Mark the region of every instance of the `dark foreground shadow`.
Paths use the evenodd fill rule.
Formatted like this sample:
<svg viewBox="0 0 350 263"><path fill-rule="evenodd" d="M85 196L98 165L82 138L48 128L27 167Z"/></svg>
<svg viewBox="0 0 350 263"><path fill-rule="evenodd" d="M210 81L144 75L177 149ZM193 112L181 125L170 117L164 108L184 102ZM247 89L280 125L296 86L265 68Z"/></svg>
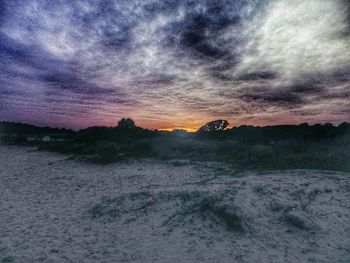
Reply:
<svg viewBox="0 0 350 263"><path fill-rule="evenodd" d="M242 126L224 130L212 129L201 129L195 133L190 133L180 130L170 132L144 129L136 126L132 119L122 119L116 127L93 127L78 131L30 126L32 125L4 122L0 123L0 139L2 144L13 145L35 146L39 149L67 154L76 159L101 164L106 164L133 158L158 158L163 160L182 159L205 162L211 161L230 163L234 169L250 170L311 169L345 171L350 171L350 124L344 123L336 127L331 124L319 125L310 125L306 124L262 127Z"/></svg>

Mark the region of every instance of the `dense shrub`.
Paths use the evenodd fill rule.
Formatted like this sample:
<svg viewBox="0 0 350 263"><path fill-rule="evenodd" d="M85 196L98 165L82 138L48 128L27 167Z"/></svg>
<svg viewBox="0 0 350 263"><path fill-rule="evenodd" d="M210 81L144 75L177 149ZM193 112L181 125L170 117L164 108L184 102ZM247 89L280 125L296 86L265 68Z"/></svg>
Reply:
<svg viewBox="0 0 350 263"><path fill-rule="evenodd" d="M107 163L121 160L125 158L142 158L155 157L163 159L183 159L208 162L215 161L230 163L235 169L253 170L296 169L316 169L346 171L350 171L350 125L345 123L337 127L330 125L313 125L259 127L245 126L223 131L213 131L196 133L151 131L137 127L131 119L122 119L118 126L113 128L99 127L93 127L76 132L72 131L2 123L0 137L4 143L11 144L37 146L42 150L52 151L79 156L79 158L101 163ZM50 137L50 140L43 140L44 137Z"/></svg>

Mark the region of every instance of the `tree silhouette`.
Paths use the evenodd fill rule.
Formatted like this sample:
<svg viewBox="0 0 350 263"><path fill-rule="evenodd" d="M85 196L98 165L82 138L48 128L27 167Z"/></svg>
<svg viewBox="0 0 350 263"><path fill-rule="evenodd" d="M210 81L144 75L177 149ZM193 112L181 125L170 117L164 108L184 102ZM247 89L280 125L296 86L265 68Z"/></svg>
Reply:
<svg viewBox="0 0 350 263"><path fill-rule="evenodd" d="M131 129L136 127L134 120L133 120L130 118L122 118L118 123L118 128L122 128Z"/></svg>
<svg viewBox="0 0 350 263"><path fill-rule="evenodd" d="M228 121L224 120L218 120L210 122L209 122L203 126L197 131L200 132L204 132L217 131L221 131L225 129L229 124Z"/></svg>

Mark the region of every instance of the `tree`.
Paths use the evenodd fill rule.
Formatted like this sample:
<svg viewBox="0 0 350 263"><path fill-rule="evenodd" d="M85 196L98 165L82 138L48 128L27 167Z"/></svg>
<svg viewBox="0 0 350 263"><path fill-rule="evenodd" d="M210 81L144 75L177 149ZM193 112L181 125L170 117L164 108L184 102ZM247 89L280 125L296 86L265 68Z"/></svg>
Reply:
<svg viewBox="0 0 350 263"><path fill-rule="evenodd" d="M227 120L218 120L210 122L209 122L200 128L197 132L204 132L217 131L221 131L225 129L229 124Z"/></svg>
<svg viewBox="0 0 350 263"><path fill-rule="evenodd" d="M136 127L134 120L133 120L130 118L122 118L118 123L118 128L124 128L131 129Z"/></svg>

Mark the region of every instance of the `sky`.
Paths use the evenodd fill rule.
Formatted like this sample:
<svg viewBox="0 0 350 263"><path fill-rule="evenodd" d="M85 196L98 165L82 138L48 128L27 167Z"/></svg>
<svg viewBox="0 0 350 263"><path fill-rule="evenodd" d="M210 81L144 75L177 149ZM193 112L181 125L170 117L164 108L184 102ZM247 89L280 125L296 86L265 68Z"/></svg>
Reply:
<svg viewBox="0 0 350 263"><path fill-rule="evenodd" d="M196 129L208 121L227 118L231 125L266 125L332 122L336 124L350 120L350 4L348 0L187 0L1 0L0 5L0 120L77 129L98 125L115 126L121 117L132 117L140 127L155 129Z"/></svg>

